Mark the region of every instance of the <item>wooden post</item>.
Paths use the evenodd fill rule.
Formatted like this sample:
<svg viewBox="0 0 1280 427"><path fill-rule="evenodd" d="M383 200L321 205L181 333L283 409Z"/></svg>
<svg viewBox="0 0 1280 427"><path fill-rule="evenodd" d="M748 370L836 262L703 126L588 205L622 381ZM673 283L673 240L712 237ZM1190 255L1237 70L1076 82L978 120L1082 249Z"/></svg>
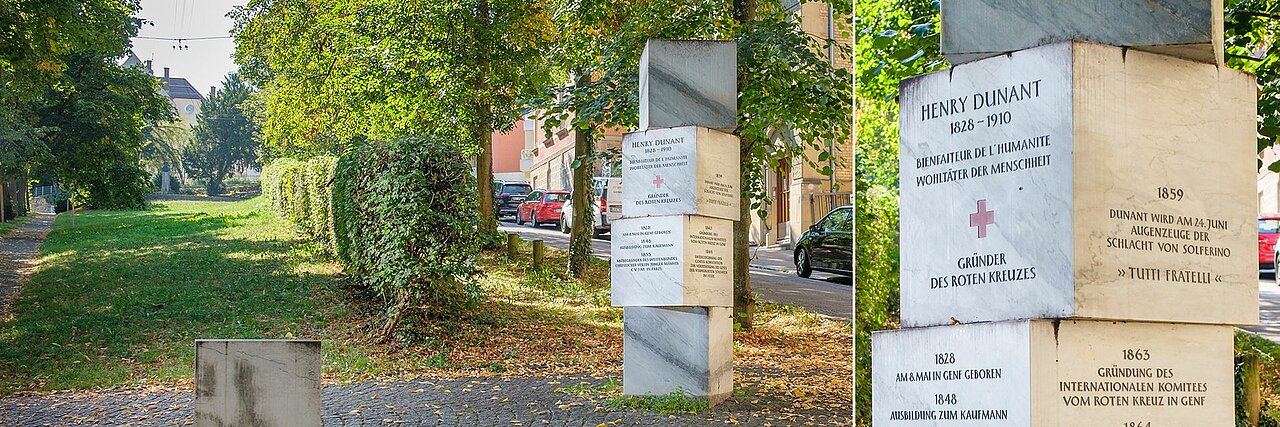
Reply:
<svg viewBox="0 0 1280 427"><path fill-rule="evenodd" d="M540 239L532 240L532 267L536 270L542 269L544 254L544 242Z"/></svg>
<svg viewBox="0 0 1280 427"><path fill-rule="evenodd" d="M507 247L508 257L513 260L517 259L519 252L519 235L516 233L507 233Z"/></svg>
<svg viewBox="0 0 1280 427"><path fill-rule="evenodd" d="M1261 389L1260 378L1261 362L1260 357L1256 354L1248 353L1243 356L1242 383L1244 390L1245 398L1244 407L1248 421L1248 425L1254 427L1258 426L1260 420L1261 400Z"/></svg>

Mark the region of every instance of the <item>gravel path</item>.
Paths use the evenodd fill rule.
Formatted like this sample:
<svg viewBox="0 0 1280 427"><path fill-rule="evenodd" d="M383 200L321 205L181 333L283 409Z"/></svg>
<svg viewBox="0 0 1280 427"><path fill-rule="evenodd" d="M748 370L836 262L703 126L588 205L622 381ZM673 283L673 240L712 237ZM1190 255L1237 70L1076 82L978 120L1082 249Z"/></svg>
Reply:
<svg viewBox="0 0 1280 427"><path fill-rule="evenodd" d="M399 425L422 426L639 426L741 425L746 426L846 426L852 424L852 406L848 402L829 407L795 410L790 403L765 397L740 396L697 415L668 416L644 410L619 410L606 406L600 392L589 392L587 397L576 397L563 391L567 386L601 387L609 378L578 375L552 378L498 377L372 381L343 386L326 386L323 391L322 413L325 426L375 426ZM46 396L0 399L0 426L96 425L105 426L164 426L192 424L191 393L187 391L154 392L126 391L62 393Z"/></svg>
<svg viewBox="0 0 1280 427"><path fill-rule="evenodd" d="M55 216L43 214L32 214L31 218L22 226L12 231L6 236L0 237L0 319L7 316L9 303L25 279L34 267L37 254L51 227Z"/></svg>

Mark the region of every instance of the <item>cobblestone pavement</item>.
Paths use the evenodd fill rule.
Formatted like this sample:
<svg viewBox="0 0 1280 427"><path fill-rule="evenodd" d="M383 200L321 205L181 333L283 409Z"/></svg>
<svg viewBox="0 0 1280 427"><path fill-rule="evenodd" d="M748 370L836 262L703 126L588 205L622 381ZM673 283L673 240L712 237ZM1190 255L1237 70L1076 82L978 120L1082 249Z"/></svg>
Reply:
<svg viewBox="0 0 1280 427"><path fill-rule="evenodd" d="M376 426L399 425L422 426L688 426L715 425L776 426L831 426L852 424L852 402L833 402L822 408L793 411L789 402L767 397L755 397L747 391L714 408L695 415L668 416L644 410L620 410L606 406L600 389L610 378L579 375L554 378L498 377L372 381L343 386L326 386L323 391L323 418L325 426ZM73 425L117 426L164 426L192 424L191 391L146 392L127 391L62 393L52 395L0 399L0 426L50 426ZM576 397L566 392L566 387L580 391L586 389L586 397Z"/></svg>
<svg viewBox="0 0 1280 427"><path fill-rule="evenodd" d="M30 219L20 227L11 231L9 235L0 237L0 319L7 316L9 303L15 294L20 284L30 272L40 247L48 233L56 216L43 214L32 214Z"/></svg>

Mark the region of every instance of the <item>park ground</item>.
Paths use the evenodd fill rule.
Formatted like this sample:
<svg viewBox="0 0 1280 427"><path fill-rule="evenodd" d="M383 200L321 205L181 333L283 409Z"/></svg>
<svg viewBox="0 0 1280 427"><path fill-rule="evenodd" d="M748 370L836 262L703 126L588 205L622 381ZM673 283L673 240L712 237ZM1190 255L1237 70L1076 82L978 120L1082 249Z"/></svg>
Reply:
<svg viewBox="0 0 1280 427"><path fill-rule="evenodd" d="M611 422L632 425L683 425L696 420L761 425L851 425L852 333L850 323L790 306L762 304L754 330L735 332L735 397L711 410L683 401L631 401L621 397L621 310L609 306L607 261L595 260L584 280L562 277L563 252L551 250L544 270L531 269L527 255L513 262L499 252L483 253L479 261L485 302L462 318L414 326L396 341L371 339L378 318L362 289L319 247L305 242L259 198L242 201L159 201L141 211L93 211L59 215L38 254L38 266L0 321L0 424L84 423L183 424L189 422L195 338L306 338L323 340L325 423L396 422L466 425L509 420L530 424Z"/></svg>

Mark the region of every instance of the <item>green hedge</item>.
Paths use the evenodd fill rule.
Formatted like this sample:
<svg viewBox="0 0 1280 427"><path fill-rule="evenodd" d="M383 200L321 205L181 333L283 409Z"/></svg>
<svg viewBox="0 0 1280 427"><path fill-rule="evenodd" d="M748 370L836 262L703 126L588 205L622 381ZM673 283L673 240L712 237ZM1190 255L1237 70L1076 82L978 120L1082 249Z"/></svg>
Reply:
<svg viewBox="0 0 1280 427"><path fill-rule="evenodd" d="M452 317L479 301L479 291L474 281L476 256L478 252L475 180L465 156L449 141L433 138L404 138L391 141L368 143L346 153L338 161L334 183L333 214L338 256L353 277L357 277L383 300L386 318L381 332L385 337L396 331L400 324Z"/></svg>
<svg viewBox="0 0 1280 427"><path fill-rule="evenodd" d="M331 156L319 156L303 161L285 158L274 161L264 167L261 179L262 192L271 202L272 207L304 234L330 251L334 250L332 202L333 175L337 159Z"/></svg>
<svg viewBox="0 0 1280 427"><path fill-rule="evenodd" d="M273 208L303 233L338 256L348 273L377 295L386 316L380 332L385 337L399 330L400 325L455 316L480 300L475 280L475 259L478 251L475 180L465 156L448 141L430 138L405 138L391 141L362 144L339 158L324 156L306 160L278 159L263 168L261 189Z"/></svg>

